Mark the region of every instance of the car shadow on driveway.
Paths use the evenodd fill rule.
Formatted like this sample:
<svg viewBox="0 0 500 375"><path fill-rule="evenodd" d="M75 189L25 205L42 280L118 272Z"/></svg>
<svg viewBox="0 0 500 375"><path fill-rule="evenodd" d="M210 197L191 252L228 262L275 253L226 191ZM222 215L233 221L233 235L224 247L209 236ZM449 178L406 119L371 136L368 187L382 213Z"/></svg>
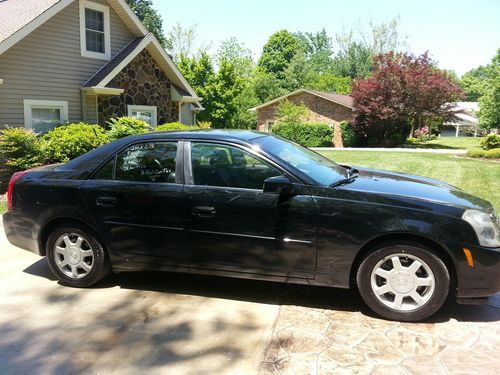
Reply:
<svg viewBox="0 0 500 375"><path fill-rule="evenodd" d="M289 305L349 312L358 312L369 317L381 319L365 306L357 291L343 289L253 280L234 278L164 272L131 272L127 273L112 274L104 280L92 287L92 289L104 289L116 287L129 290L146 291L242 301L255 303L275 305ZM460 305L453 301L449 301L438 313L419 323L442 323L453 319L470 322L485 322L500 321L499 294L491 299L487 305ZM25 269L26 273L53 281L56 281L44 257Z"/></svg>

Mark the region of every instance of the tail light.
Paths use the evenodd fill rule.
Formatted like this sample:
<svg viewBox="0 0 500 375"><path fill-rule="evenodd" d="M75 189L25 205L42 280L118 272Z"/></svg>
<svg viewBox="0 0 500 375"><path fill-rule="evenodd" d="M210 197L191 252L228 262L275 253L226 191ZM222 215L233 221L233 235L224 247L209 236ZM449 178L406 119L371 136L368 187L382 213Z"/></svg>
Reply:
<svg viewBox="0 0 500 375"><path fill-rule="evenodd" d="M7 196L7 207L9 211L12 210L13 195L14 191L14 186L17 181L27 173L27 171L23 171L21 172L17 172L13 174L10 180L8 185Z"/></svg>

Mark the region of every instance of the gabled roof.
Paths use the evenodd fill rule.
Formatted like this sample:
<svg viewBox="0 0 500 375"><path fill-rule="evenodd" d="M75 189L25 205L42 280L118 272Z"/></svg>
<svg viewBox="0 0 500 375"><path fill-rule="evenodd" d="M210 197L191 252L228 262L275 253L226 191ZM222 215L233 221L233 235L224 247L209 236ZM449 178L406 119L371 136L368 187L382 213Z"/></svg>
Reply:
<svg viewBox="0 0 500 375"><path fill-rule="evenodd" d="M127 45L106 64L89 79L82 87L83 89L88 88L100 89L105 88L108 83L143 50L147 50L153 58L164 71L167 76L174 85L181 88L186 95L194 99L193 101L201 101L188 83L182 75L176 66L153 34L150 33L141 38L137 38L133 40Z"/></svg>
<svg viewBox="0 0 500 375"><path fill-rule="evenodd" d="M200 100L194 91L182 75L171 59L153 34L149 33L141 22L124 0L106 0L109 4L137 38L133 40L126 46L103 67L85 84L83 88L89 88L104 89L106 84L127 64L144 49L148 51L174 84L182 88L193 98ZM21 40L73 2L77 0L0 0L0 55Z"/></svg>
<svg viewBox="0 0 500 375"><path fill-rule="evenodd" d="M294 96L301 93L308 93L312 95L317 96L340 105L350 108L354 108L352 96L333 93L307 89L300 89L295 91L275 99L262 104L256 107L250 109L250 111L256 111L260 109L276 103L286 99L289 97Z"/></svg>

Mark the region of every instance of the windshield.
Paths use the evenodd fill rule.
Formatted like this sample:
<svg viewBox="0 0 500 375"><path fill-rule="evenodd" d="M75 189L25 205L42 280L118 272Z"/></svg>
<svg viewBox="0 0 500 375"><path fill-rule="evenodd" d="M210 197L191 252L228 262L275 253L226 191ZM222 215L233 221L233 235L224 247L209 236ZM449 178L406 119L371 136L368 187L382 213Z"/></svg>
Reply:
<svg viewBox="0 0 500 375"><path fill-rule="evenodd" d="M286 140L273 136L264 136L252 140L252 143L271 155L305 174L321 185L328 186L346 177L346 173L344 168L323 156L301 146Z"/></svg>

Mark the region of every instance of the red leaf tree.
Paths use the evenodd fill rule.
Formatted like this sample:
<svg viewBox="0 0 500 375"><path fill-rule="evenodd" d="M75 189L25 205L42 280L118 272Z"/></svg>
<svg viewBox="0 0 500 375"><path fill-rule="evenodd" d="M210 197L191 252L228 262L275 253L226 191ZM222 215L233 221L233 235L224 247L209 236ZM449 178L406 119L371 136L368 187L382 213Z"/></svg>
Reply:
<svg viewBox="0 0 500 375"><path fill-rule="evenodd" d="M391 146L402 142L415 128L419 128L439 118L445 119L452 116L452 102L459 100L464 95L456 83L449 78L446 73L436 68L435 64L426 53L420 56L415 56L410 54L389 52L375 57L372 75L365 79L360 79L354 82L352 93L356 110L353 117L353 126L359 138L369 144Z"/></svg>

